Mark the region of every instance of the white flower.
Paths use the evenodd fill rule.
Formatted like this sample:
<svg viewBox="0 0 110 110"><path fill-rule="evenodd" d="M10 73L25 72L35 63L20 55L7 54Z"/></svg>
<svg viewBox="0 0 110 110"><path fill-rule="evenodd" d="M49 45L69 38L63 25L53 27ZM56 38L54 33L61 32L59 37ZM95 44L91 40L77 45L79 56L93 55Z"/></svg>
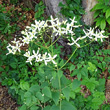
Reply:
<svg viewBox="0 0 110 110"><path fill-rule="evenodd" d="M14 41L10 41L15 44L20 42L15 39L17 38L14 38Z"/></svg>
<svg viewBox="0 0 110 110"><path fill-rule="evenodd" d="M30 51L29 51L25 53L24 56L26 57L30 57Z"/></svg>
<svg viewBox="0 0 110 110"><path fill-rule="evenodd" d="M28 57L28 58L26 62L28 62L32 65L33 56L32 56Z"/></svg>
<svg viewBox="0 0 110 110"><path fill-rule="evenodd" d="M46 66L48 61L47 55L47 52L44 52L46 53L42 55L42 61L43 59Z"/></svg>
<svg viewBox="0 0 110 110"><path fill-rule="evenodd" d="M75 40L74 40L72 36L71 38L73 42L74 43L68 43L69 46L70 44L70 46L74 44L75 44L79 47L81 46L76 42L81 39L80 38L80 37Z"/></svg>
<svg viewBox="0 0 110 110"><path fill-rule="evenodd" d="M48 53L49 57L48 56L49 61L50 61L54 62L52 63L56 65L58 64L53 60L58 56L56 55L53 56L53 57L49 54L51 53Z"/></svg>

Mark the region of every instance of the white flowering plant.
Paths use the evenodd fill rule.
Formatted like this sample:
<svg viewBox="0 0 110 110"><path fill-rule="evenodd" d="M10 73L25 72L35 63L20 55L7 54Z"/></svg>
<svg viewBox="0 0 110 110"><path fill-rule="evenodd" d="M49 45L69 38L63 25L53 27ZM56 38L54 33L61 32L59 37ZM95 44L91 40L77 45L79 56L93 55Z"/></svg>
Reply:
<svg viewBox="0 0 110 110"><path fill-rule="evenodd" d="M29 27L28 25L25 30L26 31L22 31L22 33L23 37L18 40L14 39L14 41L10 41L13 43L7 46L7 50L9 51L7 54L7 55L11 53L13 54L17 54L21 52L20 48L26 45L28 45L28 47L24 55L23 56L27 57L27 61L25 62L29 62L32 66L32 62L34 59L34 62L44 62L46 66L49 62L52 62L56 67L58 62L57 61L55 63L55 59L56 60L58 55L53 52L55 50L51 50L52 46L54 46L54 45L59 39L61 37L67 38L69 42L67 44L71 46L76 46L76 50L75 51L79 48L81 48L85 46L80 44L80 41L84 40L88 38L90 39L90 42L85 45L89 45L92 41L98 41L99 38L103 43L103 39L108 37L106 36L104 36L104 31L96 30L96 33L94 27L92 30L92 28L82 31L86 34L85 35L77 38L75 38L75 34L73 30L73 28L77 28L81 25L76 25L74 24L78 22L74 20L76 19L75 18L71 19L70 18L71 22L69 23L66 21L68 20L60 22L58 18L54 19L51 15L51 20L43 21L36 21L35 19L35 24L33 24ZM37 50L34 50L33 46L34 44L34 47L37 47ZM56 37L54 36L58 36L56 40L52 40ZM48 42L45 41L45 39L48 39ZM50 31L49 35L47 35L49 31ZM47 50L46 52L44 51ZM72 55L71 58L73 55L72 53ZM12 45L13 44L15 45ZM69 59L70 61L70 58Z"/></svg>
<svg viewBox="0 0 110 110"><path fill-rule="evenodd" d="M104 35L104 31L96 30L95 28L91 28L86 30L83 29L84 35L82 36L76 37L75 34L74 29L75 29L82 26L76 24L77 22L74 18L69 20L72 22L68 22L67 20L60 22L58 18L53 19L52 15L50 20L42 21L36 21L35 19L35 24L31 24L31 26L27 26L25 30L23 31L22 32L22 38L17 39L16 37L7 47L8 52L6 55L12 54L14 55L23 56L27 65L28 62L29 64L32 69L33 74L27 73L24 78L20 79L19 82L20 83L15 93L22 97L21 98L23 104L20 110L65 110L63 109L68 110L68 108L71 110L77 110L76 107L75 103L71 102L75 100L75 94L80 93L81 89L80 85L83 84L87 84L85 82L89 81L89 85L87 85L87 86L91 92L92 93L98 94L97 101L101 93L102 97L103 96L100 101L95 108L95 109L99 108L97 107L102 104L105 99L104 94L97 91L95 91L97 86L99 85L98 81L97 81L93 78L88 79L88 71L90 71L90 73L96 73L97 69L95 65L88 61L88 65L84 64L82 61L76 68L73 64L69 67L68 67L70 60L77 52L77 50L87 46L91 44L93 42L99 41L103 42L104 38L108 37ZM74 50L72 50L72 53L69 58L65 59L61 59L60 55L62 46L56 43L58 42L60 38L68 39L67 46L74 47ZM69 68L70 73L72 73L71 76L73 76L77 75L77 79L73 81L71 81L64 76L64 70L66 67ZM93 106L88 106L87 104L86 108L92 109ZM81 78L85 78L86 77L83 82L80 82ZM77 68L77 71L71 72L76 69ZM94 105L96 103L92 102L90 102ZM92 98L96 97L93 94ZM23 93L25 95L20 95ZM63 108L65 107L65 104L67 108ZM30 70L26 70L24 71L28 71ZM23 48L26 47L26 49ZM14 86L13 89L15 89ZM92 86L93 88L90 87Z"/></svg>

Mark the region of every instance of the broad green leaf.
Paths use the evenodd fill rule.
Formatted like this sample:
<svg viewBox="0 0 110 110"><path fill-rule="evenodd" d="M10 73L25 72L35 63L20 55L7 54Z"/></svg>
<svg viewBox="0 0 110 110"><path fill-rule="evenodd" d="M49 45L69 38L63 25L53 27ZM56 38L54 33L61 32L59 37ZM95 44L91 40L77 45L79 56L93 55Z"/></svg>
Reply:
<svg viewBox="0 0 110 110"><path fill-rule="evenodd" d="M59 83L58 76L54 77L56 78L52 78L54 79L50 82L52 82L52 86L55 88L59 88Z"/></svg>
<svg viewBox="0 0 110 110"><path fill-rule="evenodd" d="M58 105L60 95L59 92L52 92L52 98L56 105Z"/></svg>
<svg viewBox="0 0 110 110"><path fill-rule="evenodd" d="M100 11L98 10L94 13L93 17L96 18L100 13Z"/></svg>
<svg viewBox="0 0 110 110"><path fill-rule="evenodd" d="M108 24L110 24L110 17L108 18L107 19Z"/></svg>
<svg viewBox="0 0 110 110"><path fill-rule="evenodd" d="M31 95L31 92L27 91L26 93L25 91L24 97L31 97L32 93Z"/></svg>
<svg viewBox="0 0 110 110"><path fill-rule="evenodd" d="M77 110L75 106L71 104L71 102L66 101L62 101L62 103L61 110Z"/></svg>
<svg viewBox="0 0 110 110"><path fill-rule="evenodd" d="M70 89L71 88L67 87L62 90L62 91L64 95L65 96L67 101L69 101L70 95Z"/></svg>
<svg viewBox="0 0 110 110"><path fill-rule="evenodd" d="M40 86L36 84L37 85L32 85L29 89L30 92L34 93L40 91Z"/></svg>
<svg viewBox="0 0 110 110"><path fill-rule="evenodd" d="M45 110L50 110L51 106L47 105L49 106L47 106L44 108L42 109Z"/></svg>
<svg viewBox="0 0 110 110"><path fill-rule="evenodd" d="M19 107L19 110L27 110L27 109L26 105L21 105L23 106Z"/></svg>
<svg viewBox="0 0 110 110"><path fill-rule="evenodd" d="M75 66L73 65L70 66L70 71L74 70L75 68Z"/></svg>
<svg viewBox="0 0 110 110"><path fill-rule="evenodd" d="M29 83L24 81L20 81L20 86L22 90L29 90Z"/></svg>
<svg viewBox="0 0 110 110"><path fill-rule="evenodd" d="M11 63L10 65L14 70L17 66L17 64L15 63Z"/></svg>
<svg viewBox="0 0 110 110"><path fill-rule="evenodd" d="M28 106L32 104L32 97L27 97L25 100L25 104Z"/></svg>
<svg viewBox="0 0 110 110"><path fill-rule="evenodd" d="M57 74L59 79L62 77L63 73L63 71L59 70L58 70Z"/></svg>
<svg viewBox="0 0 110 110"><path fill-rule="evenodd" d="M105 19L102 19L101 22L100 26L102 30L105 29L106 25L106 23Z"/></svg>
<svg viewBox="0 0 110 110"><path fill-rule="evenodd" d="M49 109L52 110L60 110L60 108L58 106L54 105Z"/></svg>
<svg viewBox="0 0 110 110"><path fill-rule="evenodd" d="M82 79L81 78L81 73L80 71L77 75L78 80Z"/></svg>
<svg viewBox="0 0 110 110"><path fill-rule="evenodd" d="M91 10L92 11L99 10L104 8L104 4L103 3L99 3L95 5Z"/></svg>
<svg viewBox="0 0 110 110"><path fill-rule="evenodd" d="M52 95L49 87L44 87L42 91L44 95L50 98L52 98Z"/></svg>
<svg viewBox="0 0 110 110"><path fill-rule="evenodd" d="M108 17L110 17L110 8L108 9L107 10L105 15L107 20Z"/></svg>
<svg viewBox="0 0 110 110"><path fill-rule="evenodd" d="M96 70L96 66L90 62L88 62L89 67L87 68L89 71L93 71L92 72Z"/></svg>
<svg viewBox="0 0 110 110"><path fill-rule="evenodd" d="M78 88L81 84L81 81L80 81L76 79L74 79L72 85L72 90L74 90Z"/></svg>
<svg viewBox="0 0 110 110"><path fill-rule="evenodd" d="M110 0L105 0L105 5L108 5L110 1Z"/></svg>
<svg viewBox="0 0 110 110"><path fill-rule="evenodd" d="M44 98L43 93L42 95L39 91L38 93L37 91L36 96L39 100L44 101Z"/></svg>
<svg viewBox="0 0 110 110"><path fill-rule="evenodd" d="M38 106L34 105L30 107L30 110L38 110L40 108Z"/></svg>

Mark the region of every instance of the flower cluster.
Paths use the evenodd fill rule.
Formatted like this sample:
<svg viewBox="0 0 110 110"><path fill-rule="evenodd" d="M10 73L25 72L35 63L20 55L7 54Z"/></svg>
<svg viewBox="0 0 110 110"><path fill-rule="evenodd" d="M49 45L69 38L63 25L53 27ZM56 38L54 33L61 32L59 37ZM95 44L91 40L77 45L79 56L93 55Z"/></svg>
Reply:
<svg viewBox="0 0 110 110"><path fill-rule="evenodd" d="M80 47L80 44L77 42L84 39L88 37L88 38L93 39L96 41L98 40L96 39L101 39L101 42L104 40L102 39L107 37L103 35L104 31L101 31L99 30L95 32L94 30L96 29L92 28L94 29L90 28L90 29L86 31L87 30L83 30L85 34L84 36L80 37L79 37L76 39L74 39L75 32L74 34L73 29L74 28L78 28L79 26L80 25L76 25L74 24L78 22L74 20L76 19L74 18L69 20L71 21L69 24L67 20L60 22L58 18L56 18L54 19L51 15L51 19L46 21L36 21L35 19L35 24L33 24L29 27L28 25L25 30L21 32L23 35L23 36L18 42L15 37L14 41L12 41L13 45L9 44L7 47L8 52L7 55L11 53L14 54L16 54L16 52L21 52L20 49L22 46L29 45L29 43L33 41L33 39L38 39L38 35L39 36L43 33L41 32L46 32L46 29L52 29L52 35L51 33L50 38L55 37L53 36L69 35L67 34L71 35L71 37L72 43L68 43L68 45L74 45L74 44L78 47ZM45 65L47 65L47 63L51 61L52 62L56 65L56 62L53 60L55 59L57 55L55 55L52 57L50 53L44 52L46 53L42 55L39 53L39 49L38 49L36 54L34 49L33 51L33 55L30 55L30 52L28 51L27 50L25 54L23 55L28 58L26 62L30 62L31 65L34 58L36 62L39 62L44 61ZM53 42L53 41L54 40L50 41Z"/></svg>
<svg viewBox="0 0 110 110"><path fill-rule="evenodd" d="M78 37L75 41L73 37L71 37L71 39L73 42L72 43L68 43L69 46L70 44L70 46L74 44L78 47L80 47L80 46L77 42L80 40L82 40L86 38L88 38L92 40L97 41L97 39L101 39L101 42L103 42L103 38L107 38L109 36L105 36L103 35L104 31L102 30L103 31L97 30L95 31L94 27L93 29L91 28L89 29L86 30L88 31L84 30L83 31L85 35L81 37Z"/></svg>
<svg viewBox="0 0 110 110"><path fill-rule="evenodd" d="M52 57L49 52L48 55L46 51L44 55L43 53L42 57L40 53L39 54L39 50L38 48L37 52L36 54L34 49L33 51L33 55L30 55L30 51L28 51L23 55L28 58L26 62L29 62L32 66L32 60L35 59L35 62L39 62L44 61L44 62L46 66L48 62L52 61L53 63L53 64L57 65L57 63L53 60L58 56L56 55L55 55Z"/></svg>

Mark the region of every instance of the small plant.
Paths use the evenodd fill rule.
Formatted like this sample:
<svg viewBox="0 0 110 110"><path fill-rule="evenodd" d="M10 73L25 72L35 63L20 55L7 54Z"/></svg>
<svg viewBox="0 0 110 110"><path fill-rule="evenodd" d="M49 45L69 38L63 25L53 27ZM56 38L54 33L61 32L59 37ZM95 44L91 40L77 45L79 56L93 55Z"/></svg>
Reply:
<svg viewBox="0 0 110 110"><path fill-rule="evenodd" d="M43 16L45 7L43 3L43 1L40 1L37 5L36 3L35 10L35 19L38 20L43 20L45 18Z"/></svg>
<svg viewBox="0 0 110 110"><path fill-rule="evenodd" d="M110 1L108 0L98 0L98 3L93 7L91 11L95 11L94 14L94 18L95 18L94 22L95 22L97 27L99 27L103 30L104 29L108 26L110 25ZM108 29L109 31L109 28Z"/></svg>

